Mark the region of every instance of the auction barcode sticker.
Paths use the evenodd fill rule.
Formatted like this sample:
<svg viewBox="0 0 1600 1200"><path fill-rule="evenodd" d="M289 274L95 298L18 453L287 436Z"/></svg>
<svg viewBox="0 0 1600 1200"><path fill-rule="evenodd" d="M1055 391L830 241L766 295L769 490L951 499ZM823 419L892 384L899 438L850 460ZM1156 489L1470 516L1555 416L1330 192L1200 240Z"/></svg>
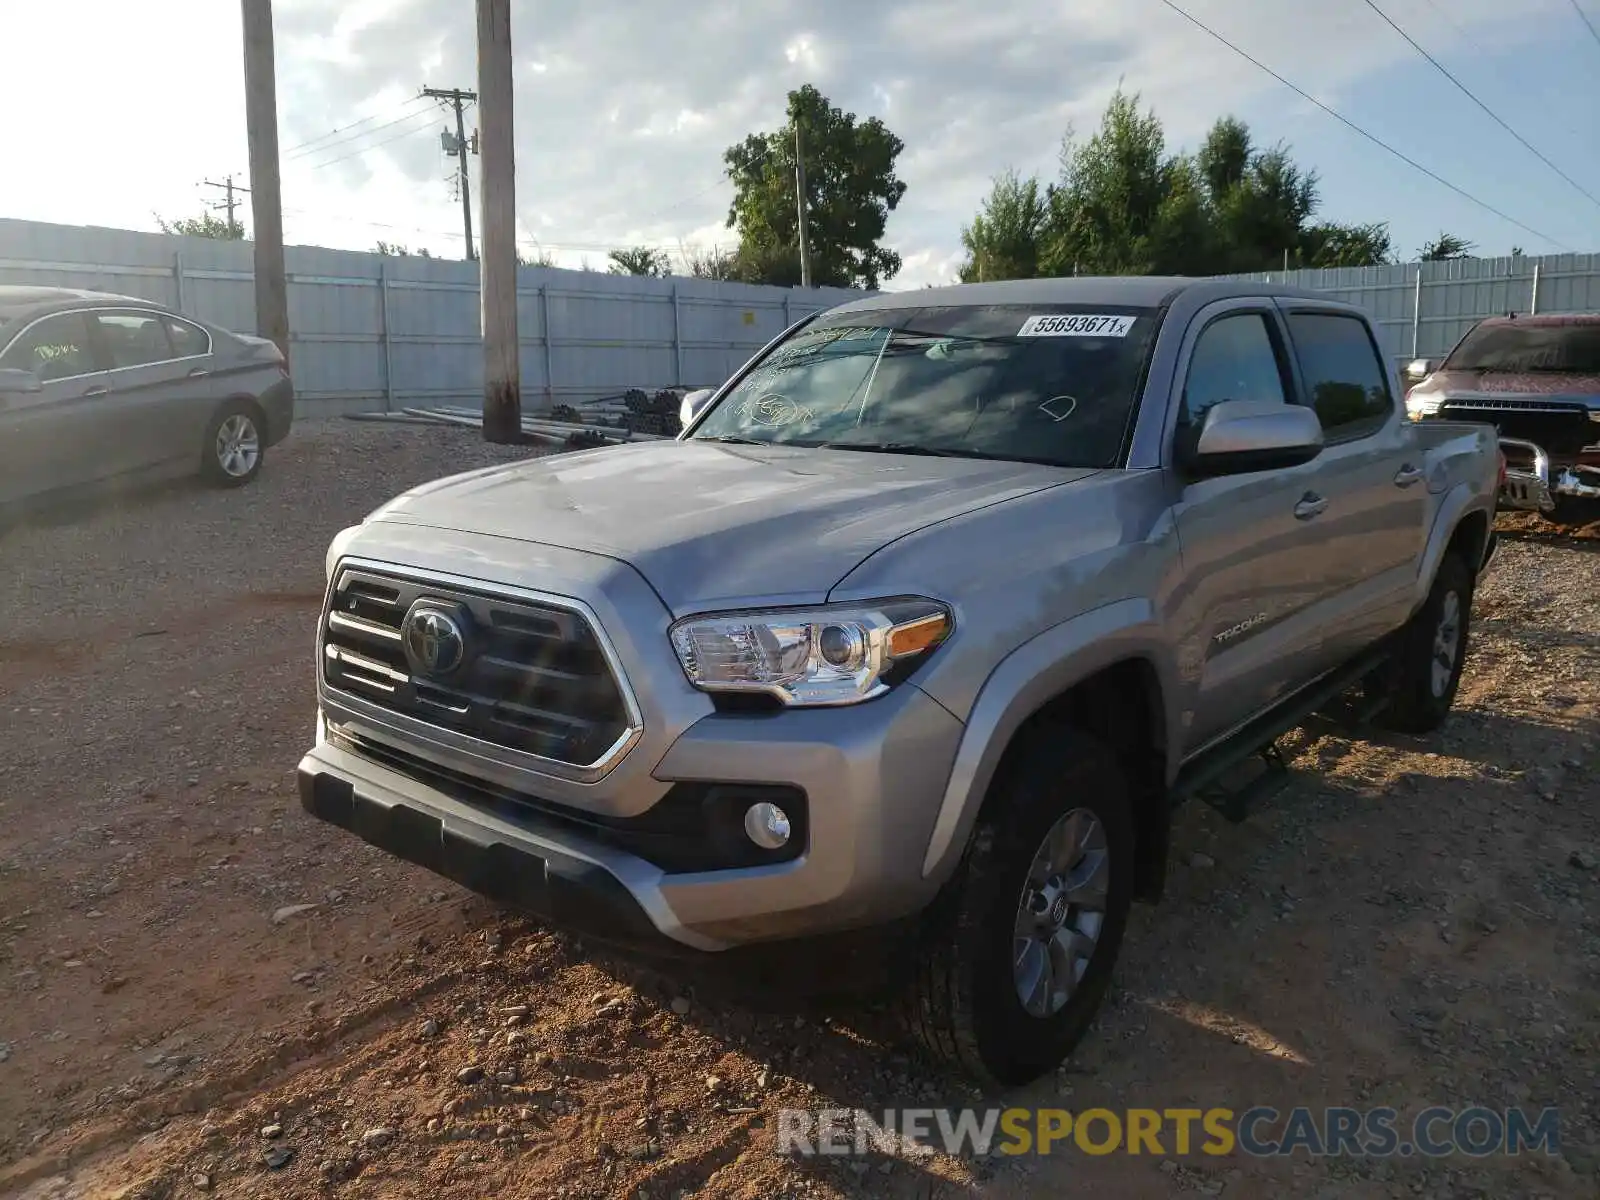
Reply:
<svg viewBox="0 0 1600 1200"><path fill-rule="evenodd" d="M1041 314L1027 318L1018 333L1019 337L1057 336L1062 337L1126 337L1133 327L1137 318L1124 315L1066 314L1057 315Z"/></svg>

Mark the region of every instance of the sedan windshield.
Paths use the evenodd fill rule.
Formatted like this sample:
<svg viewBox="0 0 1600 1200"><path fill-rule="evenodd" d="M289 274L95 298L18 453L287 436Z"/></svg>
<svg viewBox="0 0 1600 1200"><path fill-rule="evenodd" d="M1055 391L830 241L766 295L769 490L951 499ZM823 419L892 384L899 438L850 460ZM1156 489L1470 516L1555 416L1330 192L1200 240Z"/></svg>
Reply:
<svg viewBox="0 0 1600 1200"><path fill-rule="evenodd" d="M995 305L865 310L821 318L780 345L720 401L692 433L692 439L1035 462L1070 467L1110 468L1119 462L1158 321L1156 310L1121 307Z"/></svg>
<svg viewBox="0 0 1600 1200"><path fill-rule="evenodd" d="M1548 372L1600 375L1600 323L1590 322L1573 324L1531 325L1501 324L1477 326L1451 354L1444 365L1449 370L1522 373Z"/></svg>

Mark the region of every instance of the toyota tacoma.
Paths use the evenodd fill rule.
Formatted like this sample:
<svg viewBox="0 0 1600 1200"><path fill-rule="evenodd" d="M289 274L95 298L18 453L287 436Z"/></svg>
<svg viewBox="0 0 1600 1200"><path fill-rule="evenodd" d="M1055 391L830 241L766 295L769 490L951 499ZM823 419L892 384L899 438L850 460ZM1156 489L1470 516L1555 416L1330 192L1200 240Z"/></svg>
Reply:
<svg viewBox="0 0 1600 1200"><path fill-rule="evenodd" d="M1475 583L1489 560L1500 465L1493 428L1479 423L1407 420L1398 381L1362 311L1314 293L1240 281L1116 277L981 284L861 298L796 323L693 410L679 438L545 457L434 481L399 496L332 540L318 641L317 739L298 767L302 804L313 815L553 925L671 960L767 967L806 946L883 946L905 1019L932 1051L983 1080L1018 1083L1054 1068L1084 1033L1106 989L1132 903L1161 895L1173 804L1200 796L1237 818L1284 772L1273 741L1313 712L1334 707L1390 728L1424 734L1445 720L1460 681Z"/></svg>

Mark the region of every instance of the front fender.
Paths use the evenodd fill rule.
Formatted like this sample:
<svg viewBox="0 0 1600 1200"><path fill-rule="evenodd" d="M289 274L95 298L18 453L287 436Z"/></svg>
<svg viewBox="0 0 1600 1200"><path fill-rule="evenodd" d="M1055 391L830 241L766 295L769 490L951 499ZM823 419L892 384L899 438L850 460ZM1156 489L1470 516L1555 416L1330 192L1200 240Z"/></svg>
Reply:
<svg viewBox="0 0 1600 1200"><path fill-rule="evenodd" d="M1152 714L1164 746L1172 745L1173 732L1179 728L1177 672L1172 650L1156 620L1153 604L1147 599L1131 598L1104 605L1043 631L1008 654L988 676L975 701L958 748L923 863L923 876L943 880L953 873L1007 745L1026 719L1071 686L1119 662L1141 659L1153 668L1160 686L1160 712ZM1178 756L1168 754L1168 784Z"/></svg>

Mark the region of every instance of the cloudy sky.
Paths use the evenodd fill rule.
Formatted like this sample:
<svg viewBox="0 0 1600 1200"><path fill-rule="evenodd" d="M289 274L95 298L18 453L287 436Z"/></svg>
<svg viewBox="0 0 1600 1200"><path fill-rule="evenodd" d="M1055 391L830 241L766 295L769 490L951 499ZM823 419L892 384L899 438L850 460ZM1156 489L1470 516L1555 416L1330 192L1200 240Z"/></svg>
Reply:
<svg viewBox="0 0 1600 1200"><path fill-rule="evenodd" d="M892 287L949 281L959 261L959 230L1002 168L1053 175L1062 132L1091 130L1119 81L1157 108L1173 146L1191 146L1218 114L1239 114L1265 143L1282 139L1322 175L1323 216L1348 221L1388 220L1405 255L1443 228L1465 235L1486 254L1600 250L1600 208L1475 107L1361 0L1175 0L1197 18L1332 107L1511 219L1495 216L1384 153L1220 45L1159 0L674 0L513 0L519 236L526 251L543 246L561 265L600 264L616 245L731 245L721 151L748 132L780 125L787 91L809 80L845 109L882 118L906 143L899 170L910 188L887 233L907 265ZM193 215L221 193L200 181L247 177L238 0L3 0L3 77L17 105L0 128L0 216L153 230L155 217ZM476 88L473 0L276 0L278 94L286 234L291 242L367 249L380 239L459 258L462 222L439 137L448 115L416 94L421 86ZM1599 0L1380 0L1377 5L1585 190L1600 197L1600 43L1575 8L1600 29Z"/></svg>

